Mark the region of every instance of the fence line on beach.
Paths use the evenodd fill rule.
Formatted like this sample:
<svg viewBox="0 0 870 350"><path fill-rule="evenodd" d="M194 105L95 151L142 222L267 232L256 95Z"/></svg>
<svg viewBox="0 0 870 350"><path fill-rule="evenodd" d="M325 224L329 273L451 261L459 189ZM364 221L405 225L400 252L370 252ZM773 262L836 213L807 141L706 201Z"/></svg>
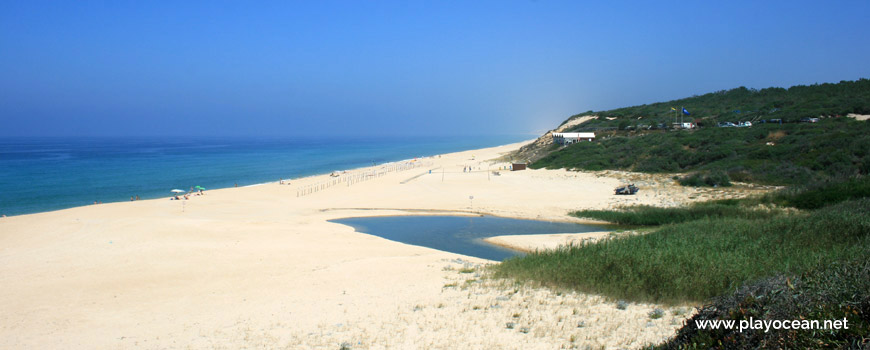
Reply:
<svg viewBox="0 0 870 350"><path fill-rule="evenodd" d="M411 161L386 164L376 169L372 169L360 172L353 173L343 172L340 176L316 183L303 186L297 188L296 196L300 197L315 193L339 185L344 184L348 187L355 184L384 176L389 173L394 172L398 172L412 169L431 165L433 162L423 162L419 161Z"/></svg>

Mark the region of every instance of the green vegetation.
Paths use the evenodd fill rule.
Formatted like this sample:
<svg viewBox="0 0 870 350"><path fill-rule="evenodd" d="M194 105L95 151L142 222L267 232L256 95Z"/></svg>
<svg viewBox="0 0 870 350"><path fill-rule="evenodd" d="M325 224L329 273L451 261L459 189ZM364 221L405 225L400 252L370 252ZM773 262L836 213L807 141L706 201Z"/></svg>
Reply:
<svg viewBox="0 0 870 350"><path fill-rule="evenodd" d="M613 211L578 211L572 215L634 225L664 225L647 234L628 236L592 244L534 253L521 258L510 259L495 267L496 275L604 295L614 299L676 303L706 301L706 306L683 326L675 338L656 348L663 349L755 348L814 348L825 347L860 348L870 333L870 176L785 189L758 197L697 203L681 208L635 206ZM798 330L747 331L698 329L695 321L712 320L750 320L848 320L851 329L818 331ZM794 209L775 209L778 205Z"/></svg>
<svg viewBox="0 0 870 350"><path fill-rule="evenodd" d="M844 202L808 213L784 214L768 218L737 218L733 217L707 218L665 226L649 234L624 237L581 246L571 246L552 251L537 252L521 258L508 259L496 267L496 276L536 281L548 285L606 295L613 298L670 303L699 302L717 296L751 281L771 275L800 273L813 266L861 256L870 259L870 199Z"/></svg>
<svg viewBox="0 0 870 350"><path fill-rule="evenodd" d="M581 142L551 153L533 163L532 168L561 168L591 170L615 169L654 173L681 172L697 172L707 174L726 174L729 181L752 182L781 185L800 185L870 174L870 122L854 120L850 118L824 119L820 123L780 124L764 124L750 128L707 128L694 131L658 132L634 136L614 135L595 142ZM721 185L727 180L720 175L713 175Z"/></svg>
<svg viewBox="0 0 870 350"><path fill-rule="evenodd" d="M723 201L702 202L693 204L687 207L675 208L665 208L642 205L629 207L618 210L583 210L572 213L571 215L582 218L588 218L606 221L617 224L634 226L645 225L661 225L713 218L738 218L754 220L759 219L766 219L781 214L782 210L753 208L741 205L738 200L721 200Z"/></svg>
<svg viewBox="0 0 870 350"><path fill-rule="evenodd" d="M870 177L855 178L849 179L844 181L824 182L801 187L772 193L761 198L760 203L772 203L781 206L795 207L801 209L816 209L830 204L852 199L870 197Z"/></svg>
<svg viewBox="0 0 870 350"><path fill-rule="evenodd" d="M800 349L823 348L847 348L860 349L870 330L870 261L865 258L834 263L830 266L818 266L792 279L782 275L761 280L745 286L734 292L716 299L688 321L673 339L662 345L657 349L696 349L725 348L737 349L760 348L789 348ZM750 318L754 320L817 320L821 322L828 320L847 320L848 330L792 330L772 329L768 331L751 331L699 329L695 322L707 320L731 320L748 322Z"/></svg>
<svg viewBox="0 0 870 350"><path fill-rule="evenodd" d="M692 172L679 180L685 186L727 186L733 181L783 185L800 185L870 174L870 123L842 117L849 113L870 114L870 79L829 84L755 90L740 88L666 102L577 115L571 118L592 114L600 117L569 128L564 131L598 130L598 141L577 143L568 147L543 149L536 152L525 151L535 155L532 168L563 168L583 170L625 170L652 173ZM703 128L687 131L661 130L658 126L668 126L677 119L671 108L684 106L693 113L687 121L694 122ZM736 122L751 121L754 126L743 128L715 128L719 122ZM804 117L831 116L816 123L796 123Z"/></svg>
<svg viewBox="0 0 870 350"><path fill-rule="evenodd" d="M680 208L638 206L609 210L583 210L571 215L627 225L653 226L652 232L511 258L494 267L495 275L608 296L626 306L625 300L673 303L712 302L682 328L677 336L659 349L866 347L870 324L870 123L841 117L849 113L870 114L870 79L829 84L755 90L740 88L661 103L579 114L600 116L564 131L597 131L598 140L551 149L526 150L526 154L537 154L531 168L562 168L582 170L624 170L653 173L689 173L675 179L685 186L730 186L732 181L788 185L786 189L758 197L699 203ZM699 330L693 320L747 320L751 317L757 320L820 320L849 319L851 329L835 331L779 330L775 331ZM670 107L684 107L693 113L684 121L697 123L701 129L671 132L665 128L679 116ZM751 121L752 127L716 128L717 123ZM822 116L818 123L796 123L803 118ZM661 313L649 313L650 319L661 317Z"/></svg>
<svg viewBox="0 0 870 350"><path fill-rule="evenodd" d="M715 172L706 174L696 173L678 179L679 183L684 186L701 187L727 187L732 185L729 176L722 171L715 171Z"/></svg>
<svg viewBox="0 0 870 350"><path fill-rule="evenodd" d="M870 114L870 79L860 79L856 81L844 81L834 84L829 83L806 86L798 85L787 89L774 87L759 90L743 87L670 101L597 112L590 111L573 116L567 120L586 115L597 115L601 118L572 128L566 131L599 129L601 128L638 129L644 126L654 126L661 122L670 125L678 114L670 108L679 110L684 106L692 115L683 117L686 122L696 121L702 126L713 126L720 122L758 121L762 120L779 119L785 122L796 122L803 118L854 114Z"/></svg>

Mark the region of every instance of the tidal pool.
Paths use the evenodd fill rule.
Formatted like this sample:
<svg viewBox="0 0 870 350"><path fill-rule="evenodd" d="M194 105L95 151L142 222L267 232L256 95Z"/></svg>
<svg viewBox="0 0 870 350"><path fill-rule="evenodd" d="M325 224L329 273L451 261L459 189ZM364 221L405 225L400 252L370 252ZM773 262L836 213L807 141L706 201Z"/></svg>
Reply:
<svg viewBox="0 0 870 350"><path fill-rule="evenodd" d="M331 220L329 221L350 226L357 231L403 243L427 247L439 250L498 261L515 256L524 255L524 253L483 242L484 238L503 235L520 235L566 233L579 233L611 230L609 226L513 219L488 216L388 216L386 217L362 217Z"/></svg>

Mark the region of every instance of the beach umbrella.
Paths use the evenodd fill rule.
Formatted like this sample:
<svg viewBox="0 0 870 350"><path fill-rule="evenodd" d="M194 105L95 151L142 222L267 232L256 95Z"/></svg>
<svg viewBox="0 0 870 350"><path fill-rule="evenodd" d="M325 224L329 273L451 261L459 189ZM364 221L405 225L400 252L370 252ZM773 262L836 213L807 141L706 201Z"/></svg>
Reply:
<svg viewBox="0 0 870 350"><path fill-rule="evenodd" d="M169 192L176 193L184 193L185 191L178 189L173 189Z"/></svg>
<svg viewBox="0 0 870 350"><path fill-rule="evenodd" d="M200 186L195 186L195 189L200 190L204 190L206 189Z"/></svg>

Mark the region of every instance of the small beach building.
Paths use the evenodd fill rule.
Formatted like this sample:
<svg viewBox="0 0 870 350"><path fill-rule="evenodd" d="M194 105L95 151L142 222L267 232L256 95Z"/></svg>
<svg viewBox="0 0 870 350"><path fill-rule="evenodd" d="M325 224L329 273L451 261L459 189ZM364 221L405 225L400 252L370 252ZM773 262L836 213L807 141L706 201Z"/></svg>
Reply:
<svg viewBox="0 0 870 350"><path fill-rule="evenodd" d="M587 141L592 142L595 138L595 134L592 132L582 132L578 133L552 133L554 142L563 145L567 145L583 141Z"/></svg>
<svg viewBox="0 0 870 350"><path fill-rule="evenodd" d="M512 163L511 167L511 171L514 171L525 170L527 166L526 163Z"/></svg>

